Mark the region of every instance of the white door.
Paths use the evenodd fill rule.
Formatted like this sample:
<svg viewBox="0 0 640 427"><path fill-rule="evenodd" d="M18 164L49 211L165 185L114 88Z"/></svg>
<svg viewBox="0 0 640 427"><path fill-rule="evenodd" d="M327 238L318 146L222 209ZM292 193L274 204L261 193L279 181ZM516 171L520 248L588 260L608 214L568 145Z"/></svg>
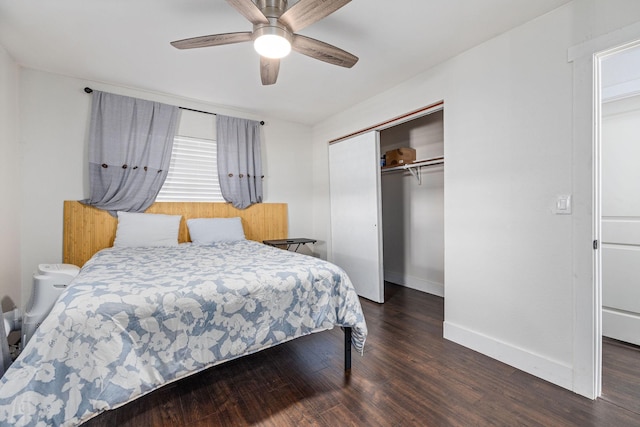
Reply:
<svg viewBox="0 0 640 427"><path fill-rule="evenodd" d="M601 155L602 257L602 332L604 336L640 345L640 169L637 165L640 161L640 146L637 141L640 130L640 96L636 95L617 100L611 100L603 104L602 113ZM636 49L637 62L640 63L640 49ZM604 66L605 71L610 69Z"/></svg>
<svg viewBox="0 0 640 427"><path fill-rule="evenodd" d="M376 302L384 303L384 286L383 279L380 180L379 132L373 131L349 139L332 144L329 148L332 262L344 269L353 283L358 295Z"/></svg>

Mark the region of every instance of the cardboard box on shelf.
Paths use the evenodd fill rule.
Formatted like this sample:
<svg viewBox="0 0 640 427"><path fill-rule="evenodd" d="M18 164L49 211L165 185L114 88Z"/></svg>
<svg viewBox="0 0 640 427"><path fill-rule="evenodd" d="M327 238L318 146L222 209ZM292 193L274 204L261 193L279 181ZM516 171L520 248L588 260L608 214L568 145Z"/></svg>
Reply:
<svg viewBox="0 0 640 427"><path fill-rule="evenodd" d="M412 163L416 160L416 150L411 148L399 148L394 150L388 151L385 154L386 162L385 167L392 167L399 166Z"/></svg>

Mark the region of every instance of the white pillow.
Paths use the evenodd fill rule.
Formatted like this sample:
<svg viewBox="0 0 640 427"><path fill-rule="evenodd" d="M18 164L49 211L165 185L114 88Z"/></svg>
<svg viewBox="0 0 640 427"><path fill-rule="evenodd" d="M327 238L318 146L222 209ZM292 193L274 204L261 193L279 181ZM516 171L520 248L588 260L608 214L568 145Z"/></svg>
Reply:
<svg viewBox="0 0 640 427"><path fill-rule="evenodd" d="M118 222L114 244L114 247L145 247L178 246L178 235L181 216L177 215L151 214L143 213L117 212Z"/></svg>
<svg viewBox="0 0 640 427"><path fill-rule="evenodd" d="M245 237L240 216L231 218L200 218L187 220L187 224L192 242L195 244L206 245L216 242L229 242L245 240Z"/></svg>

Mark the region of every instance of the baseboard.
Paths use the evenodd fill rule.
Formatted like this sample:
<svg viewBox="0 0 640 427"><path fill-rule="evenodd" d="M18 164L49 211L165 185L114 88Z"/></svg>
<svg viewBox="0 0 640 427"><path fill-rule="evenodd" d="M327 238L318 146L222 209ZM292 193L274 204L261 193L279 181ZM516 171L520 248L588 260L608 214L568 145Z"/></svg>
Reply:
<svg viewBox="0 0 640 427"><path fill-rule="evenodd" d="M408 276L403 274L385 270L384 273L384 280L413 289L431 294L442 297L444 297L444 285L442 284L411 276Z"/></svg>
<svg viewBox="0 0 640 427"><path fill-rule="evenodd" d="M569 390L573 390L573 371L572 367L549 359L512 345L445 321L444 326L444 338L469 348L523 371Z"/></svg>
<svg viewBox="0 0 640 427"><path fill-rule="evenodd" d="M603 307L602 314L602 335L608 337L618 340L631 343L635 345L640 345L640 315L632 313L620 311L606 307Z"/></svg>

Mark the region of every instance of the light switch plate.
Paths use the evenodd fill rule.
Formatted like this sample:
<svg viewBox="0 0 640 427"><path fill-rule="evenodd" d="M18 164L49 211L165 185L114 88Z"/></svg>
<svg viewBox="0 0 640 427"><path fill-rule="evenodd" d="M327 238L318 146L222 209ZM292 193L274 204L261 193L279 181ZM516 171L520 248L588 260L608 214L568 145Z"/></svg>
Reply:
<svg viewBox="0 0 640 427"><path fill-rule="evenodd" d="M560 215L564 215L571 214L572 210L571 195L557 195L555 202L554 213Z"/></svg>

